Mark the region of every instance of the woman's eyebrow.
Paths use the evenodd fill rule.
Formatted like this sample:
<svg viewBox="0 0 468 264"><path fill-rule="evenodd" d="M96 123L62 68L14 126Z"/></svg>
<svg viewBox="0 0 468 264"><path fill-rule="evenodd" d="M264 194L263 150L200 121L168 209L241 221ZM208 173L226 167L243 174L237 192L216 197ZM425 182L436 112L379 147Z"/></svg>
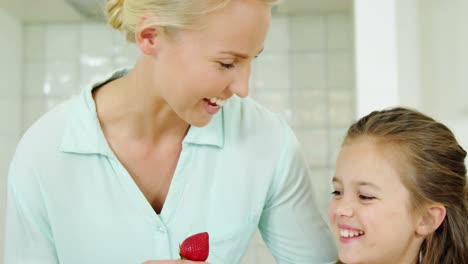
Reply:
<svg viewBox="0 0 468 264"><path fill-rule="evenodd" d="M249 58L250 57L246 54L241 53L233 51L222 51L219 53L226 54L227 54L235 56L240 58L245 59ZM262 48L255 57L257 57L263 52L264 48Z"/></svg>

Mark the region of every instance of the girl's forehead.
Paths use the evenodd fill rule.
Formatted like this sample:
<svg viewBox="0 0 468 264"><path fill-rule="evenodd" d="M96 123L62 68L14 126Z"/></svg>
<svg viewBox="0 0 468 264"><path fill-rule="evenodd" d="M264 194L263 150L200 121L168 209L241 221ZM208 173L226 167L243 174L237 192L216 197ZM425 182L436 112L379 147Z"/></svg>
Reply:
<svg viewBox="0 0 468 264"><path fill-rule="evenodd" d="M378 189L384 189L387 187L394 187L401 184L401 169L398 162L395 162L394 158L388 157L386 153L379 150L374 146L354 144L355 145L344 146L337 161L336 174L333 181L338 184L353 186L363 186L372 187Z"/></svg>
<svg viewBox="0 0 468 264"><path fill-rule="evenodd" d="M372 139L362 139L350 142L343 145L337 160L337 166L345 166L349 169L360 169L364 171L369 170L369 171L394 170L402 166L401 161L405 160L406 154L399 146L397 146Z"/></svg>

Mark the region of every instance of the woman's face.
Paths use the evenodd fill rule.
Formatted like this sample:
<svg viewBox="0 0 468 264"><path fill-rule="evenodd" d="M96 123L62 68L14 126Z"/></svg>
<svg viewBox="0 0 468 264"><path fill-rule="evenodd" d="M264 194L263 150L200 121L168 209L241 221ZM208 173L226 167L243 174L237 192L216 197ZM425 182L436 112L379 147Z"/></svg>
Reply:
<svg viewBox="0 0 468 264"><path fill-rule="evenodd" d="M205 126L233 94L245 98L249 91L248 85L251 69L252 60L262 51L270 22L270 8L256 0L232 0L224 9L208 15L198 22L204 27L200 30L180 31L175 33L174 39L167 39L162 42L158 52L155 56L154 71L158 73L152 82L158 85L158 92L164 100L180 117L191 125L200 126Z"/></svg>
<svg viewBox="0 0 468 264"><path fill-rule="evenodd" d="M400 180L400 170L396 167L398 156L395 151L370 139L360 138L344 145L339 155L336 166L336 175L333 180L335 193L329 208L329 213L333 231L339 246L339 256L341 261L348 264L355 263L416 263L420 242L416 237L416 231L417 221L415 215L410 208L410 193Z"/></svg>

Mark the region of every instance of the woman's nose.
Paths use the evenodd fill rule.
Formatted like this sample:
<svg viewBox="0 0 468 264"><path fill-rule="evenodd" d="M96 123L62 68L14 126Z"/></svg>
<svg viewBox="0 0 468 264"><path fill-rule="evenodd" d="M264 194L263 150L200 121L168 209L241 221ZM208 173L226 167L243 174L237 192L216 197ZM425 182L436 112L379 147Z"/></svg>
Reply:
<svg viewBox="0 0 468 264"><path fill-rule="evenodd" d="M250 73L251 73L250 69L250 65L241 71L240 70L238 78L231 83L229 87L229 88L233 94L237 95L239 97L244 98L248 96L249 92L249 85Z"/></svg>
<svg viewBox="0 0 468 264"><path fill-rule="evenodd" d="M232 92L234 94L241 98L243 98L247 97L249 93L248 89L248 84L234 83L230 85L230 89Z"/></svg>

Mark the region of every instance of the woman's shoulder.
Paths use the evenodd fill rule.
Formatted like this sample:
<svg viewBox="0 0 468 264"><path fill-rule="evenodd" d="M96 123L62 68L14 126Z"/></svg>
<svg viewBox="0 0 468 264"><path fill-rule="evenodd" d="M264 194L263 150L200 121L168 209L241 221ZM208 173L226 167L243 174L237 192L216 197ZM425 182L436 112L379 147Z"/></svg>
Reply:
<svg viewBox="0 0 468 264"><path fill-rule="evenodd" d="M77 98L73 97L63 102L51 109L44 114L31 125L24 133L17 147L17 151L23 148L32 152L40 151L42 152L45 148L54 149L60 144L65 126L73 107L77 102Z"/></svg>
<svg viewBox="0 0 468 264"><path fill-rule="evenodd" d="M37 173L53 166L62 163L57 159L59 146L63 136L63 132L65 125L65 121L76 99L70 99L53 108L42 116L29 127L23 135L18 144L10 164L9 173L9 180L18 184L27 189L34 188L31 183Z"/></svg>

